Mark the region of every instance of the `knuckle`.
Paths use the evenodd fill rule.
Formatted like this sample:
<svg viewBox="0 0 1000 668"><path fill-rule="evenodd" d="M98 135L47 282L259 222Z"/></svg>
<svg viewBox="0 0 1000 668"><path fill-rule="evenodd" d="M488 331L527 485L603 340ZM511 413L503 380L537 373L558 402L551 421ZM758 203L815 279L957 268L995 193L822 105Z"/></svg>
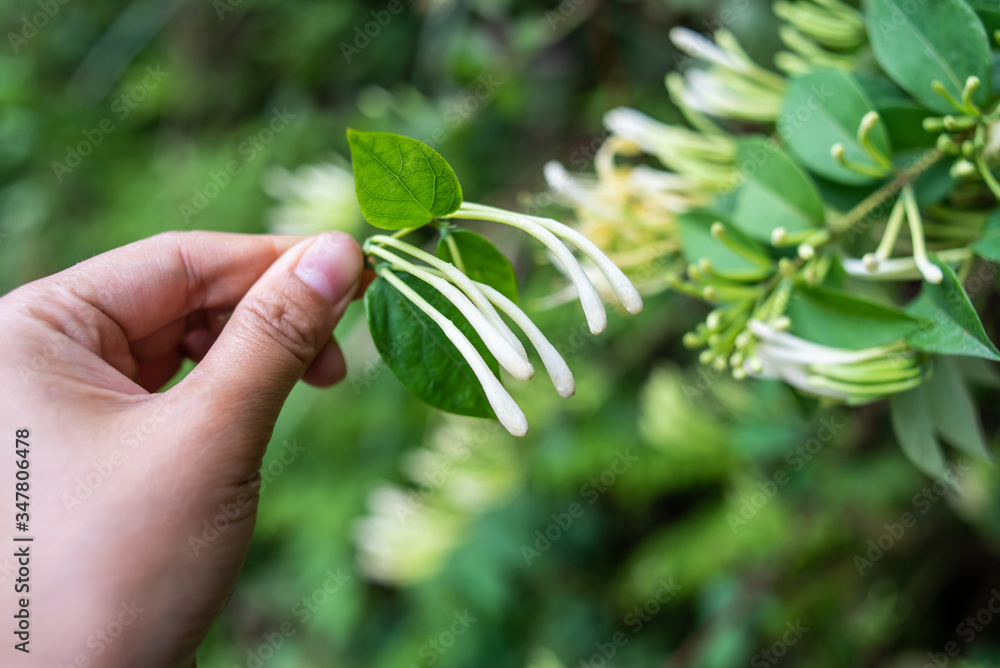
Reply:
<svg viewBox="0 0 1000 668"><path fill-rule="evenodd" d="M248 296L244 304L245 312L248 319L250 328L280 345L304 363L310 363L318 347L319 337L306 310L289 298L281 296L261 297Z"/></svg>

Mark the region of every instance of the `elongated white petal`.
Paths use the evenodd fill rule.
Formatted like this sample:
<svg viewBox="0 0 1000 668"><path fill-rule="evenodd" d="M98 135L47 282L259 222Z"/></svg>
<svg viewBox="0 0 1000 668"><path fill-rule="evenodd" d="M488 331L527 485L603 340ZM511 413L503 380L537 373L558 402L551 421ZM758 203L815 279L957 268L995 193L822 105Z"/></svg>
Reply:
<svg viewBox="0 0 1000 668"><path fill-rule="evenodd" d="M548 248L563 266L577 290L591 332L598 335L605 330L607 325L607 317L603 302L595 287L590 281L579 262L565 245L551 232L532 220L531 217L466 202L462 206L457 214L467 218L490 221L514 226L532 235Z"/></svg>
<svg viewBox="0 0 1000 668"><path fill-rule="evenodd" d="M575 246L589 258L597 266L607 279L613 290L627 311L632 314L642 313L643 305L642 300L637 290L621 269L610 260L599 247L578 231L553 219L530 216L531 220Z"/></svg>
<svg viewBox="0 0 1000 668"><path fill-rule="evenodd" d="M758 350L765 348L773 359L797 363L820 364L850 364L874 359L890 353L891 348L886 346L855 350L850 350L828 347L808 341L787 332L779 331L758 320L753 320L748 323L749 330L761 341Z"/></svg>
<svg viewBox="0 0 1000 668"><path fill-rule="evenodd" d="M756 374L752 369L749 361L745 363L744 368L750 376L769 378L777 378L803 391L816 395L831 397L842 400L847 399L847 394L830 389L817 387L810 382L810 375L804 364L788 364L772 358L767 350L757 350L757 357L762 365L762 370Z"/></svg>
<svg viewBox="0 0 1000 668"><path fill-rule="evenodd" d="M463 356L481 384L489 402L502 425L514 436L524 436L528 430L527 420L523 412L490 369L475 347L454 324L390 271L382 270L380 275L435 322Z"/></svg>
<svg viewBox="0 0 1000 668"><path fill-rule="evenodd" d="M561 396L567 398L575 394L575 382L571 371L563 358L541 331L533 322L517 305L491 286L479 283L478 286L490 300L522 329L538 353L554 385Z"/></svg>
<svg viewBox="0 0 1000 668"><path fill-rule="evenodd" d="M510 344L464 293L442 278L403 259L386 249L377 246L369 247L369 253L390 261L393 265L406 271L435 288L447 299L454 304L481 338L489 351L495 356L500 365L518 380L530 380L534 374L534 370L524 355L515 350Z"/></svg>
<svg viewBox="0 0 1000 668"><path fill-rule="evenodd" d="M716 43L702 35L688 28L679 26L671 29L669 35L672 42L680 49L689 55L712 63L722 67L742 72L746 72L746 66L736 57L719 47Z"/></svg>
<svg viewBox="0 0 1000 668"><path fill-rule="evenodd" d="M445 275L447 279L459 287L469 298L483 314L487 319L504 337L515 351L527 362L527 354L521 342L506 324L489 301L466 274L459 270L455 266L398 239L384 235L376 235L370 238L371 242L391 246L427 263Z"/></svg>

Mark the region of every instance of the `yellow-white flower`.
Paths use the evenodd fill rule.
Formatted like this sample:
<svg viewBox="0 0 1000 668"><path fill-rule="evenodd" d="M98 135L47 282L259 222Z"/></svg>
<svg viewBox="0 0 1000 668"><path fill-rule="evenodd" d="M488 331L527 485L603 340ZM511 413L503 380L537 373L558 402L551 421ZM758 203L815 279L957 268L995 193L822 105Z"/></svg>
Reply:
<svg viewBox="0 0 1000 668"><path fill-rule="evenodd" d="M715 33L713 41L687 28L677 27L670 31L671 39L677 47L692 57L705 62L705 68L692 68L682 75L674 73L668 77L668 86L675 102L684 110L716 117L747 121L772 122L778 117L786 83L783 77L757 65L743 50L733 35L727 31L721 30Z"/></svg>
<svg viewBox="0 0 1000 668"><path fill-rule="evenodd" d="M605 115L605 126L613 133L636 144L645 152L654 156L667 167L686 179L697 191L717 192L731 189L737 182L738 174L736 167L736 144L734 138L724 135L700 133L686 128L662 123L636 110L628 108L616 108Z"/></svg>
<svg viewBox="0 0 1000 668"><path fill-rule="evenodd" d="M503 368L518 380L530 380L534 371L521 342L500 316L502 312L520 328L537 351L550 378L561 396L569 397L576 391L573 375L557 350L519 307L493 287L472 280L458 268L395 237L376 234L365 241L365 251L384 263L377 270L379 275L439 326L473 371L499 421L514 436L523 436L529 430L526 417L474 346L458 327L402 280L395 272L404 271L434 288L459 310ZM634 314L641 312L643 304L639 293L624 273L594 244L579 232L551 219L523 215L472 203L465 203L451 217L492 221L516 227L532 235L546 246L571 278L577 290L590 328L596 335L606 327L607 317L602 298L570 248L575 248L596 266L626 310Z"/></svg>
<svg viewBox="0 0 1000 668"><path fill-rule="evenodd" d="M338 230L357 235L362 229L364 222L357 200L353 171L341 161L302 166L292 173L279 166L271 166L265 171L261 184L264 191L279 202L268 214L268 227L273 233L310 235L325 231Z"/></svg>

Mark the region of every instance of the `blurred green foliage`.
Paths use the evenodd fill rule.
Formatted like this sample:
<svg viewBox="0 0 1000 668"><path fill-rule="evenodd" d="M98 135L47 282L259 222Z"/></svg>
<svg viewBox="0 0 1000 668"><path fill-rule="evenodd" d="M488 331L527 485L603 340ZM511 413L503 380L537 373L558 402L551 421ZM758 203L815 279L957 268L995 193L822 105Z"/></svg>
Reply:
<svg viewBox="0 0 1000 668"><path fill-rule="evenodd" d="M1000 618L987 607L1000 587L1000 508L996 468L971 462L954 487L937 489L912 468L892 443L883 405L831 411L772 383L737 383L697 367L678 337L705 316L701 306L678 296L657 296L638 319L613 318L611 330L595 340L571 306L538 313L538 321L577 373L578 396L563 402L542 382L514 389L533 426L528 438L515 440L481 423L455 422L416 402L380 363L356 306L337 330L352 366L349 379L331 392L298 387L281 416L264 468L265 484L256 538L239 585L198 659L201 666L534 666L764 666L779 662L813 666L988 666L1000 663ZM519 195L539 191L541 165L557 157L580 169L594 156L604 110L625 103L666 121L676 117L661 83L676 59L665 32L678 22L706 31L722 7L740 6L733 29L763 63L775 47L774 22L766 3L638 0L626 1L409 0L365 42L360 37L390 2L245 0L112 2L69 0L28 37L40 3L9 0L0 11L8 35L0 54L0 293L110 248L166 230L196 228L263 233L273 201L261 186L270 169L326 162L346 153L345 127L403 133L431 143L454 165L470 198L516 207ZM516 250L527 304L559 288L559 278L531 271L531 251ZM986 373L978 397L990 442L995 446L997 383ZM917 520L900 531L904 512ZM943 655L953 642L961 658Z"/></svg>

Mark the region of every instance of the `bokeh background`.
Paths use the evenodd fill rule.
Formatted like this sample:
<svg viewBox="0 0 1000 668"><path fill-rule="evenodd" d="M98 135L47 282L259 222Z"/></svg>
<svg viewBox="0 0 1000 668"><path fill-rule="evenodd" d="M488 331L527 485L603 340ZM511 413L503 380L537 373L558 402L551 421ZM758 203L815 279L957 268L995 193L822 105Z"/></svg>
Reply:
<svg viewBox="0 0 1000 668"><path fill-rule="evenodd" d="M578 395L565 402L541 381L513 389L533 425L528 437L516 441L489 423L448 418L411 398L379 360L357 305L337 330L352 366L348 380L330 392L298 387L281 416L266 462L258 530L241 582L198 657L200 667L645 666L994 666L1000 663L1000 506L996 468L969 461L956 488L937 487L908 464L893 441L882 403L851 411L819 405L771 382L738 383L700 367L678 339L705 315L702 306L678 296L654 295L640 318L615 317L607 334L590 337L577 306L545 308L562 279L535 267L535 249L494 237L517 260L526 304L577 373ZM677 120L662 81L677 59L666 32L678 23L708 31L720 9L739 7L730 28L761 63L777 48L776 23L767 2L672 0L526 2L515 0L201 0L6 0L0 10L5 35L0 50L0 293L111 248L166 230L194 228L246 232L342 230L365 236L346 170L345 127L391 131L428 141L454 165L469 199L516 208L531 207L569 218L545 195L541 167L552 158L585 172L601 140L603 112L624 104L663 120ZM995 447L999 382L979 361L983 420Z"/></svg>

